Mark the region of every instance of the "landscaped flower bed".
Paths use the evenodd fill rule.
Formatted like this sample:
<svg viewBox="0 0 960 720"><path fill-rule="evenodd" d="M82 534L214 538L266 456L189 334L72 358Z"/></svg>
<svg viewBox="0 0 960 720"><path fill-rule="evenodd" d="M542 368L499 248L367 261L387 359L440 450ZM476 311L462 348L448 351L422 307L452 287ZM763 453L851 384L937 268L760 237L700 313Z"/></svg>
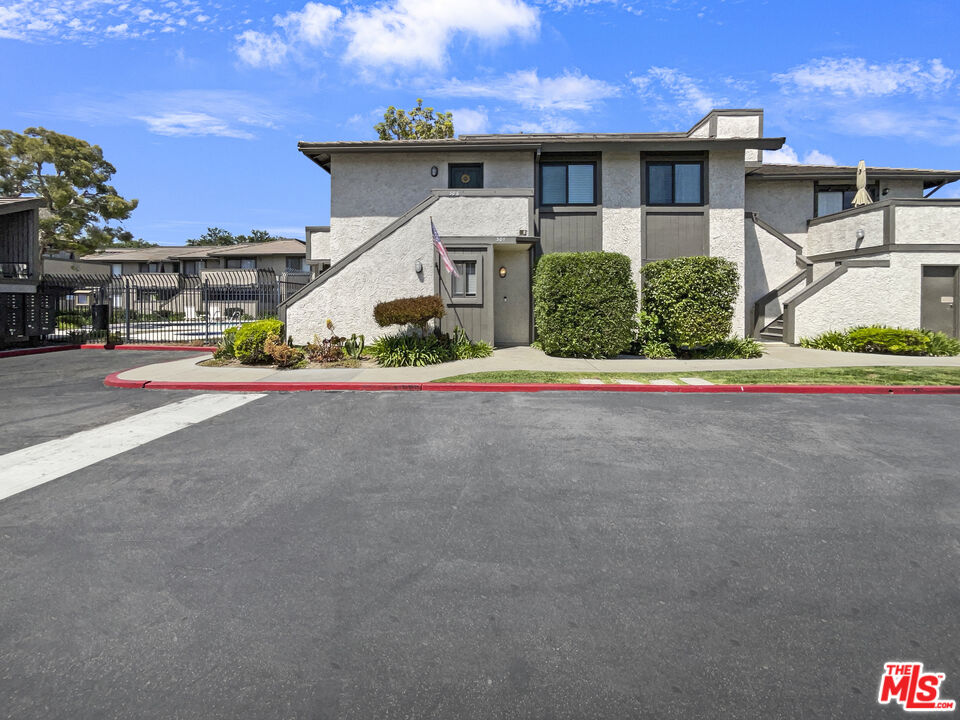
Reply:
<svg viewBox="0 0 960 720"><path fill-rule="evenodd" d="M876 353L898 355L929 356L953 356L960 355L960 341L941 332L877 326L859 326L843 331L828 331L812 338L801 338L799 345L806 348L851 352Z"/></svg>

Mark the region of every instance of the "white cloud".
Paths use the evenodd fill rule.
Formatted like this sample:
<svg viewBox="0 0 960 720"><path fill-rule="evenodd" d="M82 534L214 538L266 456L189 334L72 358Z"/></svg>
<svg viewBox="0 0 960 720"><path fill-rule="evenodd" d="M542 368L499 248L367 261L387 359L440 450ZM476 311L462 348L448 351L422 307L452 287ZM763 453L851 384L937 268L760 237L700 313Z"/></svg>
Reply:
<svg viewBox="0 0 960 720"><path fill-rule="evenodd" d="M228 122L205 113L185 112L165 112L158 115L150 116L135 116L139 120L145 122L150 132L167 136L215 136L248 140L256 138L253 134L245 130L231 126Z"/></svg>
<svg viewBox="0 0 960 720"><path fill-rule="evenodd" d="M332 6L314 2L308 2L300 12L292 11L283 16L275 16L273 21L276 25L285 29L291 38L298 39L315 46L326 44L329 40L334 24L342 15L342 10Z"/></svg>
<svg viewBox="0 0 960 720"><path fill-rule="evenodd" d="M197 0L183 0L179 2L164 2L160 0L139 0L135 3L124 0L8 0L0 8L0 38L14 39L32 42L52 42L71 41L94 44L105 39L113 40L144 37L156 32L177 32L197 27L201 17L209 20L211 16L199 15L201 6ZM210 13L218 6L211 5Z"/></svg>
<svg viewBox="0 0 960 720"><path fill-rule="evenodd" d="M727 98L706 91L698 81L675 68L659 67L651 67L644 75L630 78L640 96L657 100L663 110L672 107L679 109L686 115L704 115L712 109L729 105ZM669 101L664 95L669 96Z"/></svg>
<svg viewBox="0 0 960 720"><path fill-rule="evenodd" d="M349 38L346 57L368 67L423 66L438 68L444 65L448 47L456 36L463 35L490 42L501 41L513 36L530 37L539 29L539 12L522 0L391 0L366 9L351 9L341 23Z"/></svg>
<svg viewBox="0 0 960 720"><path fill-rule="evenodd" d="M773 164L789 164L794 165L798 164L813 165L836 165L838 164L833 157L815 149L808 151L803 157L801 161L796 150L788 144L784 144L781 149L774 151L763 151L763 162Z"/></svg>
<svg viewBox="0 0 960 720"><path fill-rule="evenodd" d="M98 125L109 125L133 120L144 123L148 131L159 135L183 137L212 136L247 140L256 138L256 130L277 130L285 123L302 117L297 112L284 109L275 103L242 91L214 90L186 90L165 92L135 92L94 101L85 96L62 96L54 99L56 109L42 113L44 117L56 116L67 117ZM126 114L119 114L116 108L126 108Z"/></svg>
<svg viewBox="0 0 960 720"><path fill-rule="evenodd" d="M597 102L619 95L619 88L604 81L592 78L577 71L566 71L560 76L540 78L536 69L512 72L503 76L481 80L461 81L455 78L445 82L435 89L436 94L459 97L490 98L512 101L524 107L542 110L564 111L573 110L591 110Z"/></svg>
<svg viewBox="0 0 960 720"><path fill-rule="evenodd" d="M557 114L548 113L539 115L535 118L529 118L505 123L500 129L502 132L531 134L542 133L569 133L576 132L581 129L578 123L569 117Z"/></svg>
<svg viewBox="0 0 960 720"><path fill-rule="evenodd" d="M276 33L267 34L252 30L248 30L236 36L237 43L234 48L239 60L243 63L255 67L279 67L287 57L290 48L286 41Z"/></svg>
<svg viewBox="0 0 960 720"><path fill-rule="evenodd" d="M558 12L567 12L575 10L589 10L598 6L612 6L632 14L639 16L643 14L643 10L637 6L639 3L626 0L537 0L550 10Z"/></svg>
<svg viewBox="0 0 960 720"><path fill-rule="evenodd" d="M474 109L466 108L460 108L448 111L453 115L454 126L456 134L481 134L488 132L489 122L489 117L487 111L483 108Z"/></svg>
<svg viewBox="0 0 960 720"><path fill-rule="evenodd" d="M950 87L956 75L955 71L943 65L941 59L933 59L928 61L906 60L884 63L869 63L865 58L822 58L774 75L773 80L787 88L813 92L828 92L835 95L868 96L885 96L904 93L920 95L941 92Z"/></svg>
<svg viewBox="0 0 960 720"><path fill-rule="evenodd" d="M814 149L804 154L803 164L818 165L824 165L833 166L839 164L832 156L815 149Z"/></svg>

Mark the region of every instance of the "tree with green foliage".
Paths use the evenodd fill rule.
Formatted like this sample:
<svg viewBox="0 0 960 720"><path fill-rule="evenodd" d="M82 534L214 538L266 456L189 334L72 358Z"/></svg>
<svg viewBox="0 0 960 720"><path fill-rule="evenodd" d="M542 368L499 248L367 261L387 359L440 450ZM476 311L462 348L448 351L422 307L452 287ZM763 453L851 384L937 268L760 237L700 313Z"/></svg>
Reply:
<svg viewBox="0 0 960 720"><path fill-rule="evenodd" d="M434 112L434 107L422 107L422 99L418 98L416 107L407 112L390 105L384 115L384 120L374 126L380 140L407 139L423 139L452 138L454 134L453 117L452 113Z"/></svg>
<svg viewBox="0 0 960 720"><path fill-rule="evenodd" d="M189 246L228 246L275 241L283 238L272 234L265 230L254 229L248 234L234 235L227 230L217 227L208 227L206 232L198 238L189 239L185 242Z"/></svg>
<svg viewBox="0 0 960 720"><path fill-rule="evenodd" d="M40 212L40 238L42 249L63 249L85 254L116 243L136 242L132 234L114 221L127 220L139 201L124 199L109 182L116 171L115 167L104 159L102 149L83 140L39 127L31 127L20 133L9 130L0 130L0 196L33 195L43 197L47 204Z"/></svg>

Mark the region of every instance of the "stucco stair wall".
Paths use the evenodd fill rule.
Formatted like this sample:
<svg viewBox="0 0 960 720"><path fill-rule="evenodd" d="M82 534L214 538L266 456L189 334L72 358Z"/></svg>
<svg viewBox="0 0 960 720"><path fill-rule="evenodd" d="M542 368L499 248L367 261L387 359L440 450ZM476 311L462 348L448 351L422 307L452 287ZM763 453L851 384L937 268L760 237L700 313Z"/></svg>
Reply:
<svg viewBox="0 0 960 720"><path fill-rule="evenodd" d="M374 320L372 312L377 303L404 297L434 294L434 251L430 224L431 216L442 237L477 237L479 242L489 242L489 236L516 236L518 229L529 226L531 191L519 190L511 194L474 196L461 192L434 195L418 204L411 212L393 223L399 225L381 237L376 236L329 269L283 307L288 334L299 344L309 342L315 334L325 338L332 333L327 327L327 319L333 323L333 333L338 335L363 334L368 342L398 328L380 328ZM419 273L415 270L418 260L423 269ZM372 247L362 249L374 239Z"/></svg>

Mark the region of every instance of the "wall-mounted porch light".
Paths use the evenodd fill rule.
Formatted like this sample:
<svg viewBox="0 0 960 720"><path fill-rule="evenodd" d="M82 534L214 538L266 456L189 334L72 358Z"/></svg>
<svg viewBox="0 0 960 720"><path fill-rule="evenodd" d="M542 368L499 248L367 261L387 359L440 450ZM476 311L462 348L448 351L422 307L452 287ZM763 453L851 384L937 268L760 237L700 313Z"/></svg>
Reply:
<svg viewBox="0 0 960 720"><path fill-rule="evenodd" d="M437 166L432 166L430 169L430 173L432 177L437 177L439 172L439 171Z"/></svg>
<svg viewBox="0 0 960 720"><path fill-rule="evenodd" d="M499 269L499 275L501 278L505 278L507 273L507 270L505 266L501 266Z"/></svg>
<svg viewBox="0 0 960 720"><path fill-rule="evenodd" d="M865 236L865 232L862 228L858 228L856 232L856 239L859 241L863 240Z"/></svg>
<svg viewBox="0 0 960 720"><path fill-rule="evenodd" d="M423 267L422 263L419 259L415 261L415 263L414 270L415 268L415 273L419 274L423 272Z"/></svg>

